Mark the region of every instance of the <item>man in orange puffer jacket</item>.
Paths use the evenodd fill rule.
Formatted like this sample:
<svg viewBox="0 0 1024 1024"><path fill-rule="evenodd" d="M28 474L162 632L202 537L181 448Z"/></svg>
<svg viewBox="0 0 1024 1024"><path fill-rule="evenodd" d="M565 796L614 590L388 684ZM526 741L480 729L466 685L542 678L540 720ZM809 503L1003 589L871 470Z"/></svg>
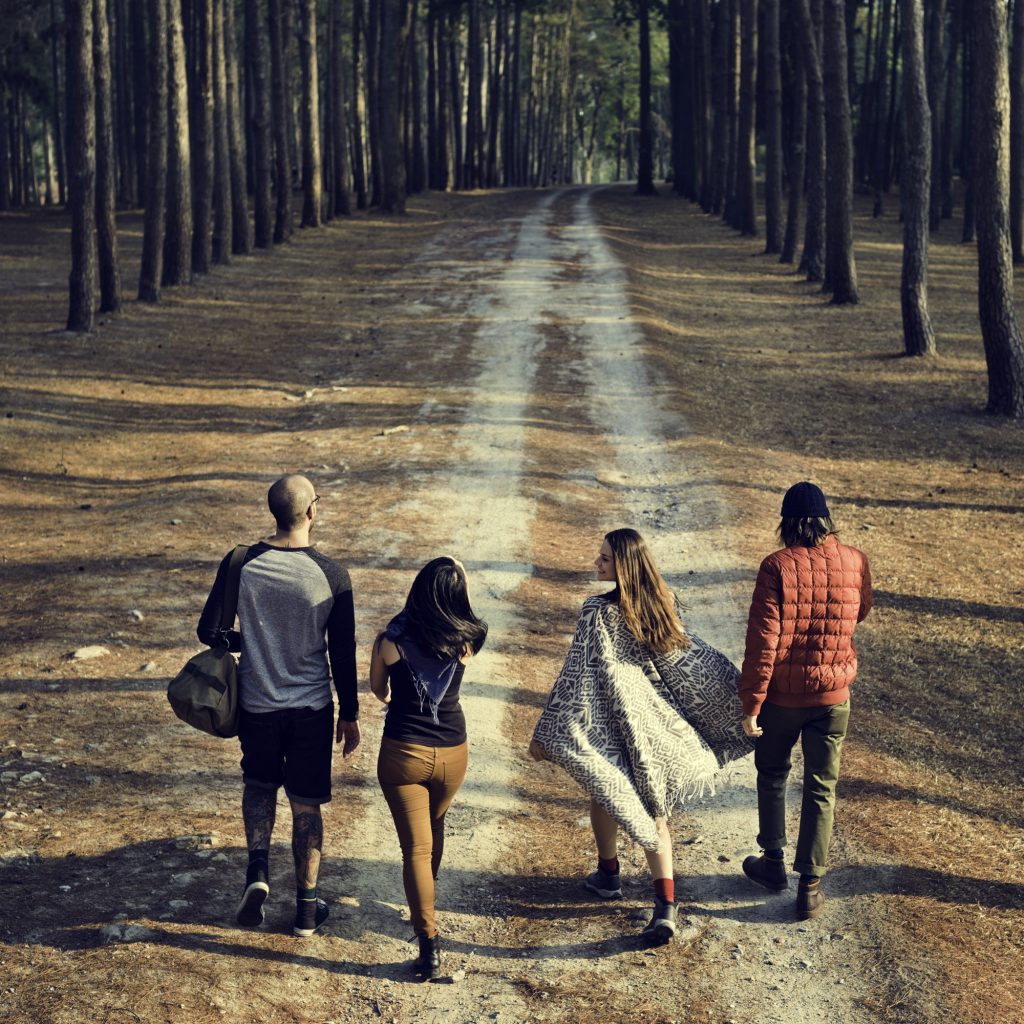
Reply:
<svg viewBox="0 0 1024 1024"><path fill-rule="evenodd" d="M789 887L782 848L786 845L785 792L794 744L801 739L804 758L803 798L794 867L800 874L796 912L797 920L810 920L820 913L824 899L819 882L824 874L831 835L841 750L849 719L849 688L858 671L853 632L871 609L871 580L867 558L860 550L838 543L823 491L805 480L788 489L783 500L779 536L785 546L762 561L751 603L740 686L745 734L757 739L755 752L761 856L746 857L742 870L752 881L777 892Z"/></svg>

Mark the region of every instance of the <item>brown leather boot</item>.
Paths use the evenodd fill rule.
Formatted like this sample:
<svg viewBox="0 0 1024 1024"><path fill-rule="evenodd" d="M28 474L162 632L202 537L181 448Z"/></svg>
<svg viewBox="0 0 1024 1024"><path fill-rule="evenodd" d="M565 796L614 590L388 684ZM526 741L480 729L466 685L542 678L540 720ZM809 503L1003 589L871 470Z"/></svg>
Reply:
<svg viewBox="0 0 1024 1024"><path fill-rule="evenodd" d="M742 863L742 869L746 876L756 883L773 891L782 891L789 887L785 864L782 859L769 858L763 854L759 856L747 856Z"/></svg>
<svg viewBox="0 0 1024 1024"><path fill-rule="evenodd" d="M820 889L820 880L815 879L811 882L805 882L802 878L798 890L796 908L796 918L800 921L812 920L818 916L823 908L824 896Z"/></svg>

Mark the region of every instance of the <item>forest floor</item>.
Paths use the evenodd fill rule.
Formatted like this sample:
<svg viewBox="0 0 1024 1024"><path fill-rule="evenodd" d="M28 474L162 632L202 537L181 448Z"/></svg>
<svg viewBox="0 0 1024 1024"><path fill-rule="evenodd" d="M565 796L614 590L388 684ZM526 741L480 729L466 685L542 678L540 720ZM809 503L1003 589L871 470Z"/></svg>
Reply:
<svg viewBox="0 0 1024 1024"><path fill-rule="evenodd" d="M751 241L669 195L642 200L619 188L414 197L404 219L360 214L225 267L149 307L131 301L87 338L66 334L67 220L58 214L0 214L0 495L6 518L0 663L0 1018L20 1022L599 1022L1011 1024L1024 1007L1024 712L1024 565L1012 537L1024 510L1024 429L984 414L985 372L976 314L974 253L947 223L932 247L931 300L941 355L930 361L900 357L898 223L856 219L862 305L840 309ZM738 660L754 571L769 550L784 488L805 477L823 485L843 537L871 558L877 607L858 632L860 660L823 916L809 925L792 920L793 896L754 889L738 871L757 829L750 758L710 797L672 818L682 926L674 944L647 950L637 937L650 907L642 851L622 843L629 890L621 903L601 904L578 887L595 860L583 797L564 775L524 754L533 724L564 656L603 532L623 524L640 528L685 604L689 628ZM471 746L470 774L451 811L438 897L446 979L416 985L396 838L374 778L382 712L364 689L362 746L348 763L336 760L320 884L332 915L317 937L293 939L288 808L279 811L266 925L244 931L232 919L244 872L237 745L189 730L169 713L165 682L198 646L193 630L218 561L231 546L267 533L266 486L285 470L307 472L323 498L316 539L353 574L363 674L372 637L398 608L418 565L442 551L462 557L491 637L463 685ZM125 214L119 234L133 294L142 223ZM85 661L71 654L93 644L106 652Z"/></svg>

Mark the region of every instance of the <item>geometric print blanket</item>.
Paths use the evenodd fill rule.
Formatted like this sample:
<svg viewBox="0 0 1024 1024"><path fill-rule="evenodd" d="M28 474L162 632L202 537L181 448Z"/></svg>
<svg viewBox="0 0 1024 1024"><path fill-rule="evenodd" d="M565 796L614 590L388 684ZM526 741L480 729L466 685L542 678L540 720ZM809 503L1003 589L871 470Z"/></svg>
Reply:
<svg viewBox="0 0 1024 1024"><path fill-rule="evenodd" d="M714 791L714 778L726 765L752 752L754 743L742 731L737 669L724 655L689 633L689 648L663 655L652 652L629 632L616 605L599 596L585 600L570 649L533 734L548 759L562 768L645 849L658 848L654 817L667 817L678 804Z"/></svg>

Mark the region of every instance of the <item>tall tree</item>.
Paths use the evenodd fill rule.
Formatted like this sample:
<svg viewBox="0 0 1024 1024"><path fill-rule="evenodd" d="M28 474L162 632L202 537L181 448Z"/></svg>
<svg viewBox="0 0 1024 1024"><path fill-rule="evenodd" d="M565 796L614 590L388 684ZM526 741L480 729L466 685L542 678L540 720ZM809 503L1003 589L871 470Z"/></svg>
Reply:
<svg viewBox="0 0 1024 1024"><path fill-rule="evenodd" d="M177 285L190 282L193 227L188 89L181 0L169 0L168 13L168 109L168 181L163 276L163 285Z"/></svg>
<svg viewBox="0 0 1024 1024"><path fill-rule="evenodd" d="M247 189L246 156L244 133L243 102L239 76L238 41L235 22L235 0L224 0L224 56L226 83L228 137L230 168L232 213L231 218L231 251L236 254L244 254L250 252L252 241L249 219ZM252 84L255 104L256 83Z"/></svg>
<svg viewBox="0 0 1024 1024"><path fill-rule="evenodd" d="M234 210L231 193L231 163L229 133L230 112L229 107L228 80L225 50L224 16L225 0L206 0L212 5L213 57L214 161L212 256L217 264L229 264L231 259L233 228L232 222Z"/></svg>
<svg viewBox="0 0 1024 1024"><path fill-rule="evenodd" d="M806 148L806 166L807 192L804 242L799 268L810 282L822 281L824 276L826 180L825 114L821 58L816 21L810 6L811 0L794 0L794 7L797 18L808 96ZM816 12L821 11L821 0L814 0Z"/></svg>
<svg viewBox="0 0 1024 1024"><path fill-rule="evenodd" d="M193 202L192 269L195 273L208 273L211 265L214 174L213 16L213 0L192 0L192 49L194 54L191 101L191 154L193 170L192 194Z"/></svg>
<svg viewBox="0 0 1024 1024"><path fill-rule="evenodd" d="M68 331L89 332L94 328L97 248L95 213L96 196L95 101L93 54L93 0L67 0L68 35L66 45L69 146L69 205L71 213L71 251L72 263L69 281L69 308L67 326Z"/></svg>
<svg viewBox="0 0 1024 1024"><path fill-rule="evenodd" d="M59 201L62 206L66 203L66 188L64 142L61 120L62 92L60 86L59 33L56 6L56 0L50 0L51 31L50 38L52 75L54 126ZM6 192L6 176L0 182L0 192Z"/></svg>
<svg viewBox="0 0 1024 1024"><path fill-rule="evenodd" d="M368 202L363 137L365 118L363 42L365 35L365 9L364 0L352 0L352 44L351 51L352 73L352 94L351 119L353 188L356 194L357 209L365 210Z"/></svg>
<svg viewBox="0 0 1024 1024"><path fill-rule="evenodd" d="M152 177L146 191L142 257L139 282L138 297L141 301L154 302L159 301L162 275L165 223L165 208L167 177L168 123L168 13L167 0L149 0L149 18L150 30L148 56L151 84L148 99L148 140L145 164Z"/></svg>
<svg viewBox="0 0 1024 1024"><path fill-rule="evenodd" d="M317 44L317 19L316 0L300 0L300 56L302 85L301 108L303 209L301 221L302 227L318 227L322 221L322 186L323 172L321 162L319 98L319 78Z"/></svg>
<svg viewBox="0 0 1024 1024"><path fill-rule="evenodd" d="M843 0L823 0L823 58L825 98L829 113L826 123L826 263L824 288L832 292L832 304L853 304L859 301L853 245L852 218L852 132L848 93L846 27Z"/></svg>
<svg viewBox="0 0 1024 1024"><path fill-rule="evenodd" d="M96 141L96 214L101 312L115 312L121 309L121 280L119 264L115 214L116 184L116 155L114 143L114 109L113 105L110 50L110 34L106 0L93 0L93 20L94 68L96 111L95 121Z"/></svg>
<svg viewBox="0 0 1024 1024"><path fill-rule="evenodd" d="M638 137L637 195L656 195L657 191L654 184L653 151L653 134L651 100L651 51L650 28L650 0L636 0L636 10L638 26L639 56L640 69L639 78L640 119Z"/></svg>
<svg viewBox="0 0 1024 1024"><path fill-rule="evenodd" d="M332 193L329 204L333 216L349 215L351 211L349 192L350 170L348 128L345 106L344 70L344 21L342 15L342 0L330 0L331 21L330 26L328 83L332 93L331 116L328 129L331 137L332 183Z"/></svg>
<svg viewBox="0 0 1024 1024"><path fill-rule="evenodd" d="M900 0L901 9L903 69L903 100L902 111L903 149L900 190L903 213L903 257L901 283L901 305L905 351L907 355L922 356L935 354L935 340L927 304L927 276L929 233L930 177L932 172L931 119L928 101L924 62L923 19L921 0Z"/></svg>
<svg viewBox="0 0 1024 1024"><path fill-rule="evenodd" d="M1013 304L1012 255L1008 229L1009 211L1009 88L1006 54L1007 30L1004 0L974 0L972 73L974 90L972 110L974 163L972 177L974 183L979 283L979 314L988 372L988 412L1016 418L1024 418L1024 347Z"/></svg>
<svg viewBox="0 0 1024 1024"><path fill-rule="evenodd" d="M764 26L764 88L766 136L765 211L765 252L770 254L781 253L783 239L782 208L783 164L781 52L780 23L780 0L763 0Z"/></svg>
<svg viewBox="0 0 1024 1024"><path fill-rule="evenodd" d="M941 218L941 151L944 114L946 61L945 46L946 0L930 0L928 8L927 73L928 101L931 117L931 164L929 220L930 231L938 230Z"/></svg>
<svg viewBox="0 0 1024 1024"><path fill-rule="evenodd" d="M272 124L274 144L274 189L276 201L273 242L280 243L290 238L292 230L292 210L291 206L292 172L290 129L291 119L288 82L289 70L287 35L285 23L286 5L291 0L269 0L270 48L271 79L272 85Z"/></svg>
<svg viewBox="0 0 1024 1024"><path fill-rule="evenodd" d="M404 214L406 195L405 166L402 149L401 116L401 84L406 28L403 0L380 0L380 52L377 106L378 110L381 184L381 211L390 214Z"/></svg>
<svg viewBox="0 0 1024 1024"><path fill-rule="evenodd" d="M738 119L738 131L736 143L736 169L735 200L731 224L744 235L753 236L757 234L756 208L756 140L757 22L757 0L740 0L740 81Z"/></svg>
<svg viewBox="0 0 1024 1024"><path fill-rule="evenodd" d="M803 197L805 176L807 121L807 85L804 65L800 56L799 32L789 32L790 59L788 63L790 70L786 84L784 104L789 114L787 121L787 139L785 147L787 166L788 196L786 226L780 257L780 263L790 264L794 262L800 227L800 208Z"/></svg>
<svg viewBox="0 0 1024 1024"><path fill-rule="evenodd" d="M1013 263L1018 264L1024 262L1024 0L1013 0L1012 9L1013 33L1009 76L1010 100L1010 228Z"/></svg>
<svg viewBox="0 0 1024 1024"><path fill-rule="evenodd" d="M271 141L271 98L269 49L266 0L246 0L245 21L247 75L251 97L251 115L250 126L253 151L252 155L254 203L254 243L257 248L271 248L274 240L271 181L272 146Z"/></svg>

